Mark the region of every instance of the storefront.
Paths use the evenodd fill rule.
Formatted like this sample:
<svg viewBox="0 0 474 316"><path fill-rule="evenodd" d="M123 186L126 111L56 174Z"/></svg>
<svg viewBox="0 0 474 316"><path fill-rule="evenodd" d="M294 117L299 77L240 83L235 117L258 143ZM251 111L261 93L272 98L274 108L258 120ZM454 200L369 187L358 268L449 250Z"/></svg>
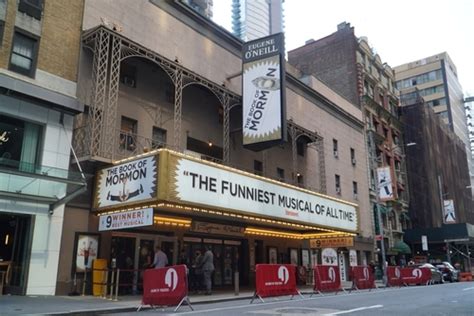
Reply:
<svg viewBox="0 0 474 316"><path fill-rule="evenodd" d="M233 286L237 271L240 284L252 284L256 263L291 263L308 267L322 261L321 253L309 244L311 239L328 240L344 237L352 246L359 227L359 213L357 205L248 173L167 150L161 149L153 152L117 162L112 166L99 171L96 178L95 208L96 212L95 220L104 250L111 249L108 253L102 253L101 257L121 266L128 263L128 268L142 269L148 266L153 257L153 248L159 244L168 257L170 264L185 263L192 265L195 253L210 245L214 255L216 269L213 276L214 286ZM349 253L346 247L344 253L345 267L349 262ZM134 287L140 289L139 273L136 273Z"/></svg>
<svg viewBox="0 0 474 316"><path fill-rule="evenodd" d="M69 170L70 140L73 113L78 113L77 109L67 109L65 105L57 104L52 108L52 103L47 101L48 93L43 96L45 100L17 97L22 87L31 92L32 87L15 79L0 75L1 82L13 90L7 95L0 94L0 180L0 290L3 294L32 295L54 295L63 217L64 203L85 188L85 182L81 175ZM76 104L72 98L63 97L64 104Z"/></svg>

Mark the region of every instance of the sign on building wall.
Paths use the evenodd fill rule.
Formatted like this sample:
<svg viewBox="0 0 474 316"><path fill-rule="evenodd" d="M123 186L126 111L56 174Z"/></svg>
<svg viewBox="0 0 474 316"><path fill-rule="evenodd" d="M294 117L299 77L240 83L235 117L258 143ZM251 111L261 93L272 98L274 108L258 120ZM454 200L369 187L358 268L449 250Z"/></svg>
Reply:
<svg viewBox="0 0 474 316"><path fill-rule="evenodd" d="M99 231L113 230L130 228L135 227L148 226L153 225L153 208L148 208L146 209L136 210L116 213L104 215L100 216L99 223Z"/></svg>
<svg viewBox="0 0 474 316"><path fill-rule="evenodd" d="M243 227L227 225L212 223L197 221L192 221L192 225L190 230L194 232L210 234L215 234L233 236L244 236L244 229Z"/></svg>
<svg viewBox="0 0 474 316"><path fill-rule="evenodd" d="M332 248L324 248L322 251L322 265L334 266L338 266L338 256L336 250Z"/></svg>
<svg viewBox="0 0 474 316"><path fill-rule="evenodd" d="M382 168L377 168L378 190L379 197L380 201L384 201L393 200L394 196L393 197L392 179L391 181L390 167L380 167Z"/></svg>
<svg viewBox="0 0 474 316"><path fill-rule="evenodd" d="M313 248L323 248L332 247L336 248L341 247L351 247L355 244L354 243L353 237L336 237L332 238L320 238L310 239L310 247Z"/></svg>
<svg viewBox="0 0 474 316"><path fill-rule="evenodd" d="M300 190L268 181L258 179L239 172L209 165L170 153L170 157L166 159L169 164L166 168L168 183L162 185L162 188L167 190L167 195L161 198L179 203L207 206L214 208L233 210L245 214L253 214L333 228L354 232L358 230L358 212L355 204L325 197L308 191Z"/></svg>
<svg viewBox="0 0 474 316"><path fill-rule="evenodd" d="M454 201L452 200L444 200L443 204L443 222L446 224L456 223L456 218L454 205Z"/></svg>
<svg viewBox="0 0 474 316"><path fill-rule="evenodd" d="M157 159L155 155L148 157L131 161L110 167L99 171L97 175L98 180L94 206L98 209L111 206L119 206L123 204L129 204L150 199L156 197L157 171Z"/></svg>
<svg viewBox="0 0 474 316"><path fill-rule="evenodd" d="M285 78L284 43L284 37L283 32L266 37L244 43L243 48L243 68L242 72L243 84L243 143L245 147L256 151L268 148L286 140Z"/></svg>

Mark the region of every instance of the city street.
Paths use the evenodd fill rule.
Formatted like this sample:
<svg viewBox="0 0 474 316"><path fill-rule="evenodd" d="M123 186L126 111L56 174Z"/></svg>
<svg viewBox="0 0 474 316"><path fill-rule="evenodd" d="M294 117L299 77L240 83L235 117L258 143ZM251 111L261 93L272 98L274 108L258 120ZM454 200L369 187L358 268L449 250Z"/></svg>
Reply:
<svg viewBox="0 0 474 316"><path fill-rule="evenodd" d="M177 314L170 308L154 310L150 309L141 311L142 314L179 315L224 315L228 316L235 315L253 315L257 316L274 315L405 315L474 315L474 283L468 283L456 283L428 286L415 286L400 288L379 289L370 291L362 291L346 294L315 296L311 298L306 294L304 300L296 297L290 301L289 297L271 298L266 298L264 304L256 299L251 306L248 300L231 301L219 303L194 305L194 312L186 306L181 307ZM121 315L129 315L138 313L122 313Z"/></svg>

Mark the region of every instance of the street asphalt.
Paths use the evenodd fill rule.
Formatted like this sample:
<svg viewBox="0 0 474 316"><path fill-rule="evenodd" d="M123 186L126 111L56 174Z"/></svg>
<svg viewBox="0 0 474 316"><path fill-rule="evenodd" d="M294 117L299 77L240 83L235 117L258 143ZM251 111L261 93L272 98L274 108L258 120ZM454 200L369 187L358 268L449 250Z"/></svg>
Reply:
<svg viewBox="0 0 474 316"><path fill-rule="evenodd" d="M249 300L232 301L195 305L193 312L186 306L181 307L176 314L171 308L146 310L139 312L143 314L168 315L203 315L210 316L214 315L225 316L237 315L260 316L289 316L344 315L407 315L411 316L418 315L448 315L453 316L474 315L474 282L455 283L427 286L414 286L398 288L377 289L370 291L354 291L350 294L343 293L336 295L330 294L311 296L305 294L303 299L295 297L292 301L289 297L265 298L263 303L259 301L249 304ZM126 315L139 314L135 313L121 313L115 315Z"/></svg>
<svg viewBox="0 0 474 316"><path fill-rule="evenodd" d="M292 301L288 296L282 297L264 298L264 302L257 300L250 304L253 291L249 289L243 289L237 297L230 291L218 291L209 296L192 294L190 298L194 311L187 306L181 306L176 313L172 307L152 309L146 306L139 313L135 312L140 303L141 296L123 296L118 302L89 296L0 296L0 315L103 315L107 314L126 315L154 314L159 315L223 315L227 316L236 315L261 316L276 315L283 316L292 315L296 316L327 315L405 315L409 316L422 315L474 315L474 282L462 282L427 286L414 286L398 288L382 288L366 291L341 292L337 295L330 293L310 297L311 287L305 287L301 288L305 298L294 297Z"/></svg>

